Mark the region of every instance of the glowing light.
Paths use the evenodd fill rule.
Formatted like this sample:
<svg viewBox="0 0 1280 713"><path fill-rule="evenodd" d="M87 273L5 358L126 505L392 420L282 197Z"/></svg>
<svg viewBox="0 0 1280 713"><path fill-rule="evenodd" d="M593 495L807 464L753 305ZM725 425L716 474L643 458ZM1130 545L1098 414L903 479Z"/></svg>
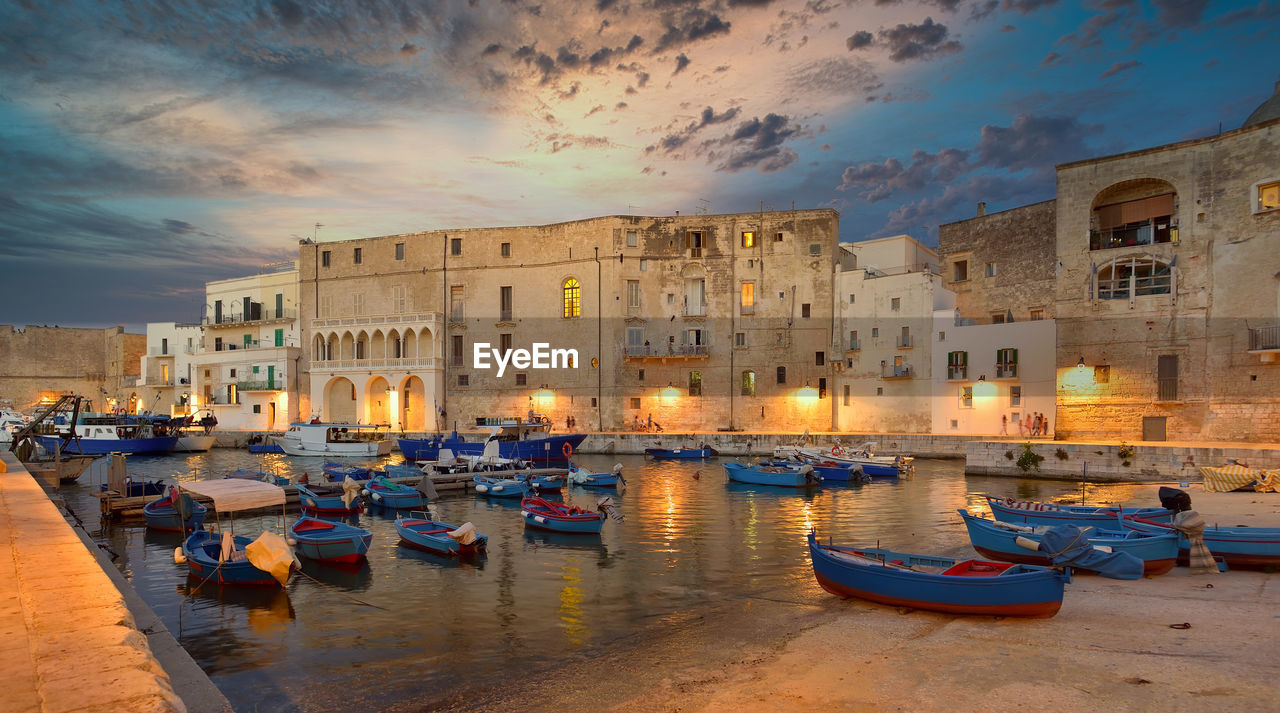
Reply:
<svg viewBox="0 0 1280 713"><path fill-rule="evenodd" d="M536 409L543 411L550 409L554 405L555 399L555 392L544 386L531 394Z"/></svg>
<svg viewBox="0 0 1280 713"><path fill-rule="evenodd" d="M802 403L811 405L818 400L819 394L818 390L815 388L807 385L796 391L795 398Z"/></svg>
<svg viewBox="0 0 1280 713"><path fill-rule="evenodd" d="M680 390L669 383L668 386L661 389L659 394L664 401L672 401L676 399L680 396Z"/></svg>

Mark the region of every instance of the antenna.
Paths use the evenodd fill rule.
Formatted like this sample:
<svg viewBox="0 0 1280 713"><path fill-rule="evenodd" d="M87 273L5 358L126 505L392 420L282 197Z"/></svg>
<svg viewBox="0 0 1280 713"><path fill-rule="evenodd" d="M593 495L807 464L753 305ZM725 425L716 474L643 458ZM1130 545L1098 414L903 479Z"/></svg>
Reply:
<svg viewBox="0 0 1280 713"><path fill-rule="evenodd" d="M697 199L698 205L695 211L696 214L706 214L709 210L709 200L702 198Z"/></svg>
<svg viewBox="0 0 1280 713"><path fill-rule="evenodd" d="M314 223L313 240L317 239L318 234L318 230L324 226L318 222Z"/></svg>

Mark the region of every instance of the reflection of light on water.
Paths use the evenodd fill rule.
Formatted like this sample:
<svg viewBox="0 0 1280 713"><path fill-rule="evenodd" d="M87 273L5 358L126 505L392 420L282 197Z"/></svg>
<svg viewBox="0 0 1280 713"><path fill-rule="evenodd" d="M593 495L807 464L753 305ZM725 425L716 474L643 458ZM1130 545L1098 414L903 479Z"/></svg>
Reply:
<svg viewBox="0 0 1280 713"><path fill-rule="evenodd" d="M747 500L747 518L744 529L744 543L748 549L755 551L759 542L759 536L758 527L759 515L758 504L753 493L748 495Z"/></svg>
<svg viewBox="0 0 1280 713"><path fill-rule="evenodd" d="M562 578L566 585L559 590L559 598L560 604L559 611L561 626L570 644L581 645L589 632L586 626L581 606L583 599L582 589L578 586L581 582L580 570L576 565L566 564L561 567Z"/></svg>

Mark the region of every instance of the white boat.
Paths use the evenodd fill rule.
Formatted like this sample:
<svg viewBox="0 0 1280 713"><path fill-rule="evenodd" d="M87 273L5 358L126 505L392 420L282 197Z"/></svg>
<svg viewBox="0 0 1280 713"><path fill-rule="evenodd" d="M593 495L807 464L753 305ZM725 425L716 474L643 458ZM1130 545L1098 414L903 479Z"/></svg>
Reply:
<svg viewBox="0 0 1280 713"><path fill-rule="evenodd" d="M28 423L29 419L18 413L7 410L0 410L0 444L8 444L12 442L14 434Z"/></svg>
<svg viewBox="0 0 1280 713"><path fill-rule="evenodd" d="M382 437L372 425L322 423L293 423L285 434L272 438L286 454L298 456L355 457L374 457L390 454L393 441Z"/></svg>
<svg viewBox="0 0 1280 713"><path fill-rule="evenodd" d="M909 456L875 456L874 452L877 442L866 442L855 448L844 448L837 439L835 444L829 448L805 447L799 445L775 447L774 452L775 457L795 459L811 463L832 462L843 464L860 466L866 474L875 477L898 477L911 475L915 469L911 462L915 459Z"/></svg>
<svg viewBox="0 0 1280 713"><path fill-rule="evenodd" d="M211 413L207 413L203 418L194 421L194 416L188 416L184 426L178 430L177 435L179 436L177 444L174 448L174 452L208 452L214 445L217 439L212 433L213 428L217 425L217 419Z"/></svg>

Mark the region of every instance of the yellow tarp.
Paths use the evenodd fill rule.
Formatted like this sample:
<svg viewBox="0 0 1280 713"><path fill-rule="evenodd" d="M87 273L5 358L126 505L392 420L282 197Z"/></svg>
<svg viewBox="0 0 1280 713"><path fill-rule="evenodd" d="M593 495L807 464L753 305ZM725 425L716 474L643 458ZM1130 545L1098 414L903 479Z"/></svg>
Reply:
<svg viewBox="0 0 1280 713"><path fill-rule="evenodd" d="M294 567L300 568L300 564L283 538L274 533L264 531L256 540L245 547L246 555L253 566L272 575L284 587L287 583L291 572Z"/></svg>
<svg viewBox="0 0 1280 713"><path fill-rule="evenodd" d="M1238 464L1231 464L1220 467L1201 467L1205 492L1229 492L1256 483L1254 489L1258 492L1280 492L1280 470L1264 470L1248 468Z"/></svg>

